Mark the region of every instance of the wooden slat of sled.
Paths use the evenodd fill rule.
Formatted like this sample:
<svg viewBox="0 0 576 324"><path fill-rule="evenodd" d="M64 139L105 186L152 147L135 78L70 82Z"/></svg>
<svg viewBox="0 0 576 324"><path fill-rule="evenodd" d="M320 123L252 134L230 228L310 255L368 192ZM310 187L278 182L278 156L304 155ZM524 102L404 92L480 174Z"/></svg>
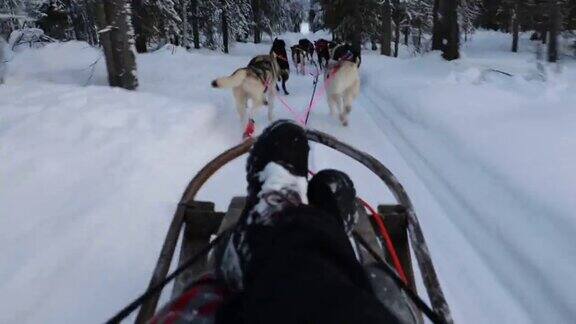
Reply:
<svg viewBox="0 0 576 324"><path fill-rule="evenodd" d="M359 214L358 217L358 222L355 229L358 234L359 234L365 239L374 252L375 250L382 258L386 257L384 251L375 233L374 228L372 225L370 217L361 203L358 203L357 210ZM366 251L364 249L360 248L363 264L367 264L371 263L375 261L373 257Z"/></svg>
<svg viewBox="0 0 576 324"><path fill-rule="evenodd" d="M234 197L231 202L226 213L218 230L218 235L225 231L233 227L237 222L243 210L246 203L246 197Z"/></svg>
<svg viewBox="0 0 576 324"><path fill-rule="evenodd" d="M387 228L388 228L391 239L396 249L401 264L404 269L411 288L416 291L414 275L407 230L408 222L404 207L397 205L378 205L378 210ZM385 256L391 265L392 263L389 256Z"/></svg>
<svg viewBox="0 0 576 324"><path fill-rule="evenodd" d="M185 214L181 247L178 265L181 265L204 248L210 242L210 238L219 228L225 213L219 213L214 211L214 203L208 202L193 202ZM207 256L202 256L201 260L189 268L175 279L172 297L180 295L189 283L206 271L207 263Z"/></svg>

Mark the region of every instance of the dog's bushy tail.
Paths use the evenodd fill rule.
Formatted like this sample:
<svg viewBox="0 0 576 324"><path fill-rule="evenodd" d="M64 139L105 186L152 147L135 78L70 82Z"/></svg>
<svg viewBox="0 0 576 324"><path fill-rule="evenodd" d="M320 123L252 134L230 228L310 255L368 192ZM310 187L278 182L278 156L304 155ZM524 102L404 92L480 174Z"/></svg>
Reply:
<svg viewBox="0 0 576 324"><path fill-rule="evenodd" d="M240 86L244 80L247 76L247 69L244 68L236 70L231 76L220 78L212 81L211 85L215 88L232 88Z"/></svg>

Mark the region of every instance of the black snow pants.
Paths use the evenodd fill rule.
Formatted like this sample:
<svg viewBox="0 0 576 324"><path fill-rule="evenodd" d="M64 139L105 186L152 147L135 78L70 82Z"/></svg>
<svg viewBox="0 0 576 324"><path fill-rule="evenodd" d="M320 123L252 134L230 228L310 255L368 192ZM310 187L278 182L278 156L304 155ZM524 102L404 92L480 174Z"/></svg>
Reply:
<svg viewBox="0 0 576 324"><path fill-rule="evenodd" d="M218 313L216 323L307 323L316 324L359 323L366 324L399 323L398 319L379 302L373 292L365 271L357 260L349 239L345 232L341 219L308 206L301 206L287 209L277 215L278 223L273 226L252 226L250 236L253 258L245 275L246 282L244 291L229 299Z"/></svg>

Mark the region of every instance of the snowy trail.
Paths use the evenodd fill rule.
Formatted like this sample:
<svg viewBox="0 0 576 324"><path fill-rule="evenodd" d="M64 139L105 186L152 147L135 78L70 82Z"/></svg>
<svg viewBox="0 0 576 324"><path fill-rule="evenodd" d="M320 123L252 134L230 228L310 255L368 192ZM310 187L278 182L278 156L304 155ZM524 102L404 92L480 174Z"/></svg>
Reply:
<svg viewBox="0 0 576 324"><path fill-rule="evenodd" d="M365 91L360 101L368 114L375 121L381 135L393 143L396 164L390 158L384 159L385 163L398 166L395 169L405 186L415 205L416 212L423 226L436 268L456 322L485 323L487 314L490 313L490 317L503 323L528 322L523 310L502 285L472 245L469 238L455 224L448 215L451 210L447 209L444 203L455 197L450 191L440 191L440 186L436 181L430 186L430 177L437 181L443 181L436 178L433 170L426 174L429 167L415 146L404 138L402 132L380 111L382 107L391 104L385 100L373 101L371 91ZM421 287L421 293L426 294ZM488 286L490 291L486 291Z"/></svg>
<svg viewBox="0 0 576 324"><path fill-rule="evenodd" d="M374 94L365 89L363 94L354 106L350 127L345 128L340 126L336 118L330 115L327 103L323 99L312 111L309 126L329 133L373 155L391 169L405 186L415 203L417 213L420 217L423 224L426 238L430 241L431 250L449 301L457 300L452 310L457 321L484 322L487 312L506 323L525 322L524 310L515 302L485 264L468 240L446 215L446 210L437 202L438 196L430 192L437 187L429 188L420 178L420 174L413 171L413 164L406 161L403 150L397 148L398 132L391 130L392 123L378 115L381 109L369 98ZM311 157L311 169L334 168L342 170L351 175L357 186L360 195L374 204L383 203L393 203L394 199L382 183L361 165L325 148L314 145ZM312 77L292 75L289 85L290 96L284 97L292 106L302 109L307 106L312 89ZM277 103L276 116L282 118L293 118L292 114ZM490 293L482 293L484 287L491 287ZM263 112L257 116L262 124ZM218 199L210 195L205 195L210 199ZM425 295L422 286L419 291ZM466 288L462 289L463 281Z"/></svg>
<svg viewBox="0 0 576 324"><path fill-rule="evenodd" d="M568 324L573 318L575 305L571 288L561 283L575 272L573 263L563 264L553 270L556 275L542 276L551 270L548 265L572 258L574 254L573 236L574 228L563 213L531 196L504 174L498 174L498 169L485 164L463 145L458 145L452 137L440 129L429 128L418 117L408 113L407 100L395 101L399 94L393 95L385 88L364 83L364 101L372 118L379 121L378 126L394 143L411 168L428 190L429 199L433 199L440 203L444 212L439 219L442 223L437 233L433 233L438 226L425 217L421 216L433 243L441 232L450 234L459 251L440 250L440 259L451 255L468 274L468 284L477 285L477 290L489 287L491 296L475 295L478 310L484 305L492 305L484 310L494 312L494 305L499 305L498 318L504 322L549 321ZM446 269L444 279L453 280L449 266L451 260L437 260L438 268ZM445 281L444 286L451 290L452 283ZM456 300L463 301L467 296L457 296ZM414 200L418 202L426 197L417 196ZM470 262L471 253L478 262ZM504 297L495 303L495 296Z"/></svg>
<svg viewBox="0 0 576 324"><path fill-rule="evenodd" d="M413 200L424 227L440 277L457 320L469 322L485 322L487 314L504 323L528 322L535 319L539 321L552 318L559 323L569 322L574 310L569 287L562 292L560 283L574 272L573 266L562 266L557 269L557 276L542 276L559 257L558 253L566 256L560 258L571 258L572 226L562 214L550 214L554 209L528 196L520 186L490 166L481 164L483 160L469 153L465 148L453 143L442 133L428 129L403 110L402 106L392 100L385 89L375 87L371 82L377 74L363 75L363 94L354 107L350 128L339 128L335 119L328 115L325 102L313 112L311 127L326 131L374 155L392 170L406 187ZM375 203L389 202L392 198L383 190L373 190L380 185L359 167L323 149L315 149L312 164L342 169L353 175L360 193ZM543 247L547 251L553 250L557 253L528 254L524 251L537 251ZM522 225L527 221L516 216L530 214L530 225ZM535 215L548 215L551 217L539 217ZM368 57L368 65L374 58ZM550 241L551 236L558 240Z"/></svg>

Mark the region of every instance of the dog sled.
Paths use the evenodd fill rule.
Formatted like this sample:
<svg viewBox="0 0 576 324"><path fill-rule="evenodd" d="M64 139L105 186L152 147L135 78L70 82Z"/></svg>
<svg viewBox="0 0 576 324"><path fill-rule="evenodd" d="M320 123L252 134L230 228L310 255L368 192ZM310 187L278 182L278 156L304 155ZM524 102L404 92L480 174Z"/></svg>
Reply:
<svg viewBox="0 0 576 324"><path fill-rule="evenodd" d="M400 183L390 170L373 157L346 144L329 135L316 130L307 130L307 140L329 147L359 162L374 173L392 191L396 204L378 206L377 211L359 199L357 205L358 223L354 232L354 237L357 244L356 248L362 263L375 262L383 268L386 276L400 287L401 292L411 301L417 322L423 322L424 317L435 323L453 323L449 308L440 285L421 227L409 197ZM256 139L250 138L242 143L226 151L214 159L196 174L186 189L175 212L146 292L111 319L107 323L118 323L137 310L136 323L148 323L156 313L161 293L168 284L173 281L172 298L179 296L190 282L206 271L211 265L209 252L220 240L225 232L233 228L243 209L245 201L245 197L233 197L226 213L215 211L215 203L196 200L196 195L211 176L231 161L249 152ZM413 260L415 260L431 306L427 305L416 293L416 281ZM170 266L174 263L177 246L181 247L178 252L177 269L169 275Z"/></svg>

